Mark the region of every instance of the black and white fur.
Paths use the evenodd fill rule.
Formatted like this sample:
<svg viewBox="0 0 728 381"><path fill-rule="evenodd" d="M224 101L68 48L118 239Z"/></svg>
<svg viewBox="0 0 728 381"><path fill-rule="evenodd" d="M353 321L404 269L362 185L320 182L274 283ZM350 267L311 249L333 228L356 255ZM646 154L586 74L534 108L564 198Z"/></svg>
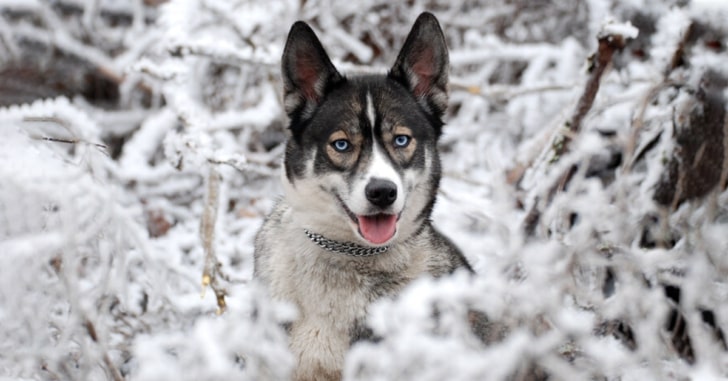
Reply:
<svg viewBox="0 0 728 381"><path fill-rule="evenodd" d="M424 12L416 21L388 75L345 77L336 70L311 28L303 22L297 22L291 28L282 58L285 109L290 119L283 180L285 195L266 220L256 238L255 259L255 277L267 285L274 298L291 302L298 308L299 317L290 327L290 347L297 359L294 380L340 380L346 351L353 342L371 336L365 322L369 305L378 298L395 296L414 279L425 274L437 277L470 266L457 248L431 225L430 217L437 193L441 172L437 144L443 125L441 119L447 107L448 55L443 34L435 16Z"/></svg>

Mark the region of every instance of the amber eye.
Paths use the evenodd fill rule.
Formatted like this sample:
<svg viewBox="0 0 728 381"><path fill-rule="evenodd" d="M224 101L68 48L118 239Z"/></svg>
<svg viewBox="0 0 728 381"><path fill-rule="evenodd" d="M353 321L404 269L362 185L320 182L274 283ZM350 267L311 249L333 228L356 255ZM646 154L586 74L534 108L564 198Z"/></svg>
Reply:
<svg viewBox="0 0 728 381"><path fill-rule="evenodd" d="M396 137L395 135L393 142L395 147L398 148L404 148L408 146L410 142L411 138L409 136L405 135L397 135Z"/></svg>
<svg viewBox="0 0 728 381"><path fill-rule="evenodd" d="M350 151L352 146L350 142L348 140L344 139L340 139L331 143L331 146L338 152L346 152Z"/></svg>

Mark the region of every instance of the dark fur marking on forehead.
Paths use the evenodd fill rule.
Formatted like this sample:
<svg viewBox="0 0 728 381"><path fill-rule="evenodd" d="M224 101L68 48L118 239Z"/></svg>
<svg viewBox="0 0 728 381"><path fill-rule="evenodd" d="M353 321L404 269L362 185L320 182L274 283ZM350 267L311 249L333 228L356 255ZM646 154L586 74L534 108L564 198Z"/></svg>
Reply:
<svg viewBox="0 0 728 381"><path fill-rule="evenodd" d="M435 132L431 135L427 133L427 138L432 138L436 141L441 134L443 123L438 117L425 111L420 105L418 101L409 90L399 82L394 80L390 77L381 77L376 79L376 85L368 87L376 110L377 119L381 117L392 123L404 125L412 129L422 129L425 133L430 131Z"/></svg>
<svg viewBox="0 0 728 381"><path fill-rule="evenodd" d="M369 124L367 113L367 94L370 94L375 110L375 123L379 124L383 118L396 118L393 122L407 125L413 129L428 127L433 130L435 139L439 138L443 123L437 118L423 110L413 95L400 83L384 75L369 75L352 77L338 82L328 87L320 103L306 119L297 118L295 111L291 117L290 128L294 139L301 143L303 134L308 134L311 127L341 128L343 123L354 116L362 122L358 124L363 127Z"/></svg>
<svg viewBox="0 0 728 381"><path fill-rule="evenodd" d="M408 167L425 167L426 151L436 152L437 131L433 127L433 121L420 108L409 92L398 83L384 76L355 76L335 87L322 102L304 128L298 129L301 133L296 141L301 150L307 150L314 146L318 148L314 158L313 169L315 174L320 174L330 171L349 171L348 180L352 180L369 164L373 150L372 145L376 142L381 152L391 162L394 169L402 176ZM361 145L358 156L353 164L343 168L337 163L332 161L326 152L330 135L338 130L360 136ZM412 131L412 136L417 140L417 149L408 161L403 162L389 151L394 130L398 125L405 126ZM370 106L374 115L374 127L371 127ZM386 142L383 136L383 129L390 136ZM294 163L289 166L302 167L301 163Z"/></svg>

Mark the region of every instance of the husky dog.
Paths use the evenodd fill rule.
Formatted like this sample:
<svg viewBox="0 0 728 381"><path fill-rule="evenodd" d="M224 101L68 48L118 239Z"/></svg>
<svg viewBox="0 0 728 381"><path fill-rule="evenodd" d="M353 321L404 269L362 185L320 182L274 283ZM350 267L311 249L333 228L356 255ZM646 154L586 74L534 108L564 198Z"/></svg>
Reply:
<svg viewBox="0 0 728 381"><path fill-rule="evenodd" d="M414 279L425 274L437 277L461 268L472 271L466 260L456 246L433 227L430 218L441 175L437 144L443 126L442 117L447 105L448 54L444 36L436 19L431 13L423 13L417 19L389 74L344 77L336 70L312 29L304 22L297 22L291 28L282 58L285 109L290 119L290 134L285 153L283 180L285 195L268 217L256 237L255 252L255 276L266 285L274 298L291 302L298 308L299 316L290 327L290 347L297 359L294 380L340 380L347 348L355 341L372 337L365 321L369 305L381 297L394 297Z"/></svg>

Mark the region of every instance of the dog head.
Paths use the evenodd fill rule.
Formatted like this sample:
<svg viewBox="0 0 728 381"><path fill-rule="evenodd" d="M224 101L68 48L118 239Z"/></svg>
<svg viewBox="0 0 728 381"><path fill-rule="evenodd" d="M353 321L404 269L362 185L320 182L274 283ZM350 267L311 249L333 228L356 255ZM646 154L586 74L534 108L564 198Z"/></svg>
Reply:
<svg viewBox="0 0 728 381"><path fill-rule="evenodd" d="M332 239L361 242L369 246L387 245L410 236L429 218L440 178L440 165L436 146L443 125L441 118L447 107L448 56L444 36L436 19L431 13L423 13L417 19L389 73L346 78L336 70L312 29L303 22L296 22L290 30L282 59L285 109L290 119L290 137L286 148L284 181L287 199L292 207L299 226L323 234Z"/></svg>

